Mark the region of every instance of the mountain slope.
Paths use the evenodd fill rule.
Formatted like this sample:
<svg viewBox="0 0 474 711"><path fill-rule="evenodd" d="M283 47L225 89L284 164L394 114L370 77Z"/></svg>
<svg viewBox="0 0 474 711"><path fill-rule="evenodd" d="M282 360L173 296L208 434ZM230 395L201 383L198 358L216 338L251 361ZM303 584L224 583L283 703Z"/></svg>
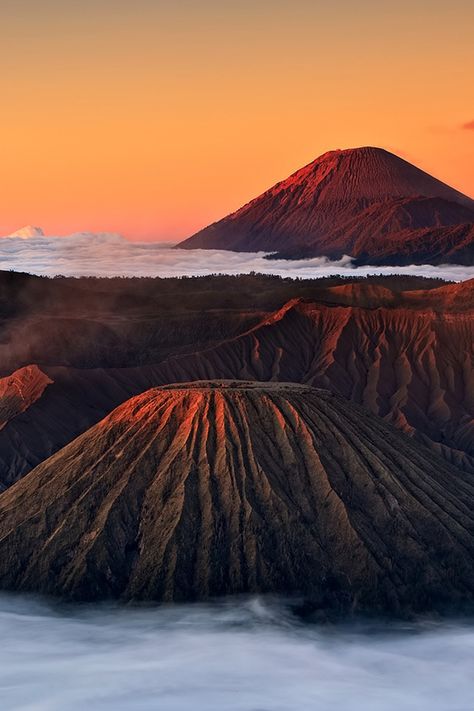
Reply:
<svg viewBox="0 0 474 711"><path fill-rule="evenodd" d="M19 380L24 390L29 387L27 382L30 371L41 374L36 389L26 390L32 395L26 399L12 398L0 389L0 492L101 419L119 404L161 382L155 367L145 366L140 368L102 369L45 368L41 370L35 366L28 366L1 380L0 384Z"/></svg>
<svg viewBox="0 0 474 711"><path fill-rule="evenodd" d="M11 420L27 410L42 396L47 386L53 382L41 369L34 365L21 368L16 371L7 377L0 378L0 430L4 428Z"/></svg>
<svg viewBox="0 0 474 711"><path fill-rule="evenodd" d="M398 235L395 241L404 243L411 232L474 223L474 201L393 154L378 148L360 148L327 153L276 185L234 213L202 230L180 244L180 248L212 248L242 251L265 251L281 253L282 257L328 256L335 259L348 254L367 262L373 254L383 260L384 250L393 235ZM470 258L466 263L474 263L474 237L468 243ZM456 261L456 249L445 255L446 260ZM390 255L393 263L395 256L393 249Z"/></svg>
<svg viewBox="0 0 474 711"><path fill-rule="evenodd" d="M361 405L434 448L458 466L474 473L474 330L473 281L460 285L415 294L410 301L419 300L419 308L377 306L388 299L386 294L378 294L370 309L361 290L355 296L344 292L342 287L333 290L334 306L297 299L247 333L217 347L188 356L169 360L160 366L157 372L162 382L185 381L194 378L240 378L264 381L296 381L327 389Z"/></svg>
<svg viewBox="0 0 474 711"><path fill-rule="evenodd" d="M296 381L324 388L362 405L422 442L432 447L457 466L474 474L474 284L472 280L435 289L398 292L371 282L353 283L321 289L319 300L294 299L237 337L224 339L219 345L167 360L155 365L130 368L96 368L90 369L41 366L45 374L52 382L42 396L0 430L0 488L8 486L102 418L123 401L153 386L198 379L233 378L266 381Z"/></svg>
<svg viewBox="0 0 474 711"><path fill-rule="evenodd" d="M129 401L0 496L0 584L3 588L53 593L81 599L120 597L127 599L187 600L232 593L256 592L303 593L318 606L344 612L363 610L403 613L471 602L474 590L474 545L473 482L429 452L362 410L329 393L298 385L231 382L207 382L157 388Z"/></svg>

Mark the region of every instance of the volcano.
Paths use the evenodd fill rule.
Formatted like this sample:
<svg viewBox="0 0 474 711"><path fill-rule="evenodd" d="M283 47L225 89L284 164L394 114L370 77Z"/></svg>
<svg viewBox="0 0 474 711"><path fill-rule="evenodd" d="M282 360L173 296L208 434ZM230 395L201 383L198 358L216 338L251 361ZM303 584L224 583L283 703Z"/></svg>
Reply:
<svg viewBox="0 0 474 711"><path fill-rule="evenodd" d="M326 391L296 384L235 381L205 381L155 388L126 402L105 419L42 464L0 496L0 584L2 588L51 593L78 599L192 600L233 593L300 593L318 607L344 613L360 610L404 612L470 602L474 589L474 524L472 479L373 415Z"/></svg>
<svg viewBox="0 0 474 711"><path fill-rule="evenodd" d="M224 249L238 251L265 251L275 253L275 257L296 258L325 256L335 260L350 254L360 264L368 263L387 264L459 262L465 264L474 264L474 201L397 156L379 148L365 147L326 153L230 215L207 227L180 244L180 248Z"/></svg>

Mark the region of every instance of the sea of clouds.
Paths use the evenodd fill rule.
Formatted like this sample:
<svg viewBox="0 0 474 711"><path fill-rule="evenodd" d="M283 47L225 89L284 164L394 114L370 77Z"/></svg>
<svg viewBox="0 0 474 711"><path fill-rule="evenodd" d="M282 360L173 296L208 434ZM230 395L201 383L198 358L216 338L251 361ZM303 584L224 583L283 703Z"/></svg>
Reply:
<svg viewBox="0 0 474 711"><path fill-rule="evenodd" d="M474 267L451 265L433 266L429 265L397 267L353 267L351 258L347 256L338 261L331 261L323 257L301 260L266 260L264 252L252 253L240 253L221 250L191 250L175 249L171 243L145 242L131 242L116 234L77 233L66 237L44 236L27 238L7 237L0 239L0 270L22 271L40 275L91 276L156 276L163 277L205 275L215 273L235 274L253 271L291 277L313 278L335 274L345 275L388 274L417 274L459 281L474 277Z"/></svg>
<svg viewBox="0 0 474 711"><path fill-rule="evenodd" d="M201 711L413 711L472 711L474 695L474 627L470 624L409 626L385 628L320 626L298 623L278 601L242 600L204 605L130 609L106 606L82 607L55 607L36 599L2 595L0 601L0 706L3 711Z"/></svg>

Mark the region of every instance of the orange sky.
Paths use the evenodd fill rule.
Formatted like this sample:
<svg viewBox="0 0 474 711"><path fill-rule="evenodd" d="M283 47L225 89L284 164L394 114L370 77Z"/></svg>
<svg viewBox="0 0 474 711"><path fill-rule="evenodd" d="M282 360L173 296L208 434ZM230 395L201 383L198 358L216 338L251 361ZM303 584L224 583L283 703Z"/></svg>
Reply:
<svg viewBox="0 0 474 711"><path fill-rule="evenodd" d="M173 0L42 0L2 0L0 7L0 90L1 94L0 235L32 222L50 233L67 233L78 230L119 231L132 238L173 239L184 237L235 208L326 150L370 144L390 149L469 194L474 195L474 130L461 127L474 121L472 80L474 69L474 3L470 0L400 0L389 7L372 0L320 2L316 0Z"/></svg>

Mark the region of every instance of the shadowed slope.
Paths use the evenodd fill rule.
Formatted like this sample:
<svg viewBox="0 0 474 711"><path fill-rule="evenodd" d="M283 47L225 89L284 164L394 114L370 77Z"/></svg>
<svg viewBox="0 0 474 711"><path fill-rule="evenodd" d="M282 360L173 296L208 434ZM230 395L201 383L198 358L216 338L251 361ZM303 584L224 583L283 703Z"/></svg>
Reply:
<svg viewBox="0 0 474 711"><path fill-rule="evenodd" d="M216 248L243 251L277 251L277 257L298 258L324 255L335 259L348 254L358 259L359 263L380 263L399 264L410 263L410 259L432 263L448 262L474 263L474 236L471 229L474 218L474 201L400 158L382 149L368 147L326 153L230 215L202 230L179 245L184 248ZM460 234L449 227L463 225Z"/></svg>
<svg viewBox="0 0 474 711"><path fill-rule="evenodd" d="M360 610L401 612L435 608L470 600L474 589L474 515L472 511L474 484L426 450L360 409L329 393L298 385L215 382L156 388L123 404L107 418L37 468L0 497L0 583L3 588L46 592L86 599L120 596L127 599L186 600L224 594L250 592L302 592L318 605L343 611Z"/></svg>
<svg viewBox="0 0 474 711"><path fill-rule="evenodd" d="M438 265L450 263L469 266L474 264L474 214L469 214L469 222L452 224L448 222L446 226L438 226L435 221L428 221L429 226L424 226L420 219L421 227L407 227L391 230L387 224L379 231L369 215L363 219L357 217L352 225L346 225L341 229L342 251L349 253L354 257L354 266L370 265L403 266L414 264L429 264ZM301 245L290 247L272 255L268 255L267 259L302 259L314 257L314 245ZM337 248L337 238L332 234L328 251ZM383 215L378 214L378 221L384 223ZM375 212L380 212L378 206Z"/></svg>
<svg viewBox="0 0 474 711"><path fill-rule="evenodd" d="M41 462L101 419L119 404L161 382L153 367L145 366L140 368L82 370L63 368L47 368L47 382L51 383L34 402L30 402L28 408L16 409L14 418L10 415L8 422L0 430L0 491L9 486ZM31 368L23 368L20 372L27 371ZM13 376L3 379L8 382Z"/></svg>
<svg viewBox="0 0 474 711"><path fill-rule="evenodd" d="M359 404L436 449L456 465L474 473L474 322L472 306L472 281L465 285L449 286L429 293L415 292L412 300L421 304L419 310L395 307L365 308L357 306L330 306L297 300L291 302L260 326L213 349L182 358L175 358L161 365L157 371L162 382L184 381L194 378L244 378L263 381L296 381L327 389ZM335 288L334 301L368 303L371 294L357 286L353 289ZM378 299L389 302L389 294L377 292ZM455 313L450 312L451 308L466 309Z"/></svg>
<svg viewBox="0 0 474 711"><path fill-rule="evenodd" d="M10 374L19 367L36 363L40 366L63 366L82 369L101 368L124 368L154 364L181 353L196 352L246 331L292 298L301 297L317 300L329 286L348 283L349 278L335 277L295 280L260 274L163 279L45 278L0 270L0 377ZM351 281L364 281L372 285L381 284L396 292L411 289L431 289L440 285L440 280L409 276L373 276L363 280L355 275Z"/></svg>
<svg viewBox="0 0 474 711"><path fill-rule="evenodd" d="M399 292L375 283L365 282L320 289L320 302L294 299L239 337L223 341L219 346L140 368L99 368L93 369L43 368L53 382L39 399L0 430L0 487L8 486L92 425L125 400L151 387L172 382L220 378L240 378L264 381L297 381L328 389L360 404L437 450L448 460L474 474L474 284L473 280L436 289Z"/></svg>

